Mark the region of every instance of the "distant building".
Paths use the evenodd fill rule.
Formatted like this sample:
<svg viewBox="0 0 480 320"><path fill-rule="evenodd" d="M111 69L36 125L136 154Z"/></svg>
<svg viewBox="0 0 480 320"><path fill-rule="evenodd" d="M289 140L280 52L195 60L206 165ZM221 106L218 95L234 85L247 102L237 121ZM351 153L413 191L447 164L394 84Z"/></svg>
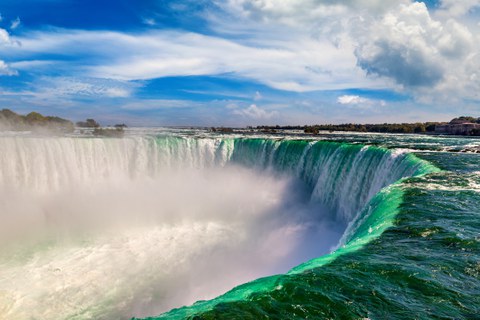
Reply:
<svg viewBox="0 0 480 320"><path fill-rule="evenodd" d="M452 121L451 123L443 125L436 125L435 128L435 133L438 134L461 135L470 135L475 134L475 133L480 131L480 124L468 122Z"/></svg>

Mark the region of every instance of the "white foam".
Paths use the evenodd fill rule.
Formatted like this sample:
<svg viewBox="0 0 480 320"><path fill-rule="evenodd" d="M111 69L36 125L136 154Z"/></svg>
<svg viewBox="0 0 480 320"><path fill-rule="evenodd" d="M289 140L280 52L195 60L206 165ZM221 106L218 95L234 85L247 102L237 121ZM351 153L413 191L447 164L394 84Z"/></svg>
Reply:
<svg viewBox="0 0 480 320"><path fill-rule="evenodd" d="M7 319L118 319L155 314L199 300L212 298L239 284L278 272L285 272L296 264L327 252L338 240L341 230L333 230L327 225L309 220L308 208L298 204L302 195L296 193L297 188L290 179L273 176L235 167L218 169L186 169L157 172L155 179L143 176L133 179L124 175L111 180L102 176L91 184L69 185L65 188L57 188L48 193L42 188L15 188L0 195L0 210L2 217L0 248L0 314Z"/></svg>

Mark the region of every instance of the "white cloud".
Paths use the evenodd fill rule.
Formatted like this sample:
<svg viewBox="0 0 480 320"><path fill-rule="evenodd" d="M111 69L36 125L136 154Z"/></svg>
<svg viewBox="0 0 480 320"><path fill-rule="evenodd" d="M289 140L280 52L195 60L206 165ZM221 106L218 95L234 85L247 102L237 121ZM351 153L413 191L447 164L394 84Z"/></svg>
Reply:
<svg viewBox="0 0 480 320"><path fill-rule="evenodd" d="M258 107L254 104L253 104L248 107L240 110L235 110L234 109L233 114L247 117L252 119L259 120L266 120L278 116L278 112L276 111L269 111L271 112L262 109Z"/></svg>
<svg viewBox="0 0 480 320"><path fill-rule="evenodd" d="M241 16L251 18L265 22L279 22L294 26L309 24L317 25L321 23L320 19L326 19L334 17L342 19L354 15L360 11L369 11L376 14L401 3L408 3L408 0L332 0L328 1L322 0L229 0L225 1L217 1L218 5L228 11Z"/></svg>
<svg viewBox="0 0 480 320"><path fill-rule="evenodd" d="M16 18L16 19L11 22L10 29L13 30L19 27L21 23L21 21L19 17Z"/></svg>
<svg viewBox="0 0 480 320"><path fill-rule="evenodd" d="M441 2L440 9L444 12L441 12L442 15L446 15L452 17L456 17L467 14L471 10L477 7L480 7L480 0L442 0Z"/></svg>
<svg viewBox="0 0 480 320"><path fill-rule="evenodd" d="M0 28L0 50L4 47L8 47L14 43L11 39L9 33L4 29ZM13 76L18 74L17 70L12 69L10 65L5 62L5 61L0 59L0 75ZM0 22L1 20L1 14L0 16Z"/></svg>
<svg viewBox="0 0 480 320"><path fill-rule="evenodd" d="M480 0L443 0L437 10L430 12L423 2L414 2L407 0L394 1L368 0L357 1L292 0L229 0L218 4L230 12L251 22L260 21L261 25L249 34L269 26L273 29L278 28L282 34L289 34L293 39L300 29L320 41L327 40L336 45L341 53L354 52L357 65L370 75L369 80L383 81L384 86L412 94L421 100L426 95L432 95L446 99L459 96L478 99L480 85L478 81L478 56L480 52L480 25L460 17L480 7ZM276 87L285 90L298 90L299 82L294 82L285 79L276 83ZM334 74L340 69L335 66L325 69ZM323 50L318 50L317 55L323 55Z"/></svg>
<svg viewBox="0 0 480 320"><path fill-rule="evenodd" d="M30 70L42 68L49 68L51 69L54 65L58 64L57 65L61 63L60 61L50 60L22 60L24 61L19 61L11 63L10 66L18 70Z"/></svg>
<svg viewBox="0 0 480 320"><path fill-rule="evenodd" d="M436 42L443 31L441 24L431 19L425 4L415 3L408 6L401 6L399 11L388 12L381 20L366 23L360 22L354 31L358 37L358 45L356 55L360 66L371 73L391 78L400 84L406 86L430 86L440 81L443 76L443 67L439 62L439 50Z"/></svg>
<svg viewBox="0 0 480 320"><path fill-rule="evenodd" d="M5 61L0 60L0 75L12 76L17 75L18 75L18 72L16 70L12 70L9 66L9 65L4 62Z"/></svg>
<svg viewBox="0 0 480 320"><path fill-rule="evenodd" d="M123 80L143 80L169 76L214 75L229 73L256 81L278 89L302 92L316 90L339 89L347 87L380 87L378 83L364 79L366 74L356 66L356 59L352 52L342 47L338 47L328 41L319 41L308 36L299 36L294 39L280 34L277 39L264 39L262 44L245 44L216 37L184 32L158 31L136 34L128 34L116 32L55 30L51 31L31 33L28 37L16 38L22 42L22 46L8 51L12 55L62 54L74 56L78 58L89 57L80 63L71 66L75 71L87 77Z"/></svg>
<svg viewBox="0 0 480 320"><path fill-rule="evenodd" d="M351 108L347 110L354 110L365 112L365 111L372 112L384 112L384 110L388 105L385 100L381 100L365 98L358 95L342 95L337 98L337 103Z"/></svg>
<svg viewBox="0 0 480 320"><path fill-rule="evenodd" d="M35 82L36 89L35 94L38 98L61 97L89 97L96 98L100 97L113 98L126 98L131 96L135 88L135 85L130 83L118 81L102 79L88 78L58 77L44 77Z"/></svg>
<svg viewBox="0 0 480 320"><path fill-rule="evenodd" d="M190 109L196 107L201 107L202 105L198 103L191 101L180 100L164 99L143 99L145 100L123 103L120 109L127 110L136 110L136 111L140 110L147 111L145 110L172 109L181 109L185 108Z"/></svg>
<svg viewBox="0 0 480 320"><path fill-rule="evenodd" d="M20 42L17 40L12 40L12 39L8 31L2 28L0 28L0 54L3 48L4 49L8 49L12 47L18 47L20 46Z"/></svg>
<svg viewBox="0 0 480 320"><path fill-rule="evenodd" d="M277 89L298 92L352 88L389 88L423 98L428 95L444 99L457 97L478 99L480 90L479 25L466 25L458 16L479 5L480 0L453 1L443 0L438 15L429 11L425 4L406 0L233 0L221 1L216 4L232 15L226 20L224 13L209 12L209 27L218 32L217 36L177 31L160 30L138 33L52 29L30 33L11 39L6 30L0 29L0 45L21 41L23 46L0 46L0 56L9 62L18 57L25 61L38 59L38 55L63 55L70 61L68 71L77 77L112 79L120 83L135 80L145 80L168 76L221 75L226 73L251 80ZM106 96L124 96L132 92L124 88L96 89L80 84L70 84L68 90ZM16 62L27 71L28 67L34 68L42 63ZM256 107L242 114L255 114ZM253 100L258 101L262 95L254 95ZM55 69L59 65L44 65ZM248 99L252 99L251 93L246 93ZM144 19L145 24L155 22ZM228 37L233 34L242 35L237 37Z"/></svg>
<svg viewBox="0 0 480 320"><path fill-rule="evenodd" d="M226 105L226 109L237 109L238 107L239 106L235 103L229 103Z"/></svg>
<svg viewBox="0 0 480 320"><path fill-rule="evenodd" d="M10 44L11 42L9 34L5 29L0 28L0 45L6 44Z"/></svg>
<svg viewBox="0 0 480 320"><path fill-rule="evenodd" d="M144 24L151 26L155 26L157 23L155 19L151 18L145 18L142 20Z"/></svg>
<svg viewBox="0 0 480 320"><path fill-rule="evenodd" d="M368 100L357 95L345 95L338 97L337 102L341 104L358 104L367 102Z"/></svg>
<svg viewBox="0 0 480 320"><path fill-rule="evenodd" d="M359 65L369 73L392 79L401 85L417 94L425 92L430 95L435 91L453 85L452 80L466 78L464 72L471 74L473 70L467 70L465 67L479 49L475 38L467 27L452 19L444 21L435 20L431 17L424 3L413 3L409 5L402 5L396 10L387 12L381 20L375 20L368 23L360 23L355 25L355 35L358 43L356 54Z"/></svg>

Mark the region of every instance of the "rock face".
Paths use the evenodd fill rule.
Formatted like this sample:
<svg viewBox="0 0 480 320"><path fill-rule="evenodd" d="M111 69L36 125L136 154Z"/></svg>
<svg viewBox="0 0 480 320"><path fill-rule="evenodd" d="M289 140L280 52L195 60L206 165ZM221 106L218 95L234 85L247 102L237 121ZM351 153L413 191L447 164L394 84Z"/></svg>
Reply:
<svg viewBox="0 0 480 320"><path fill-rule="evenodd" d="M0 131L28 131L58 133L68 133L74 131L74 126L72 122L68 120L53 116L44 116L36 112L32 112L26 115L20 115L8 109L4 109L0 111Z"/></svg>

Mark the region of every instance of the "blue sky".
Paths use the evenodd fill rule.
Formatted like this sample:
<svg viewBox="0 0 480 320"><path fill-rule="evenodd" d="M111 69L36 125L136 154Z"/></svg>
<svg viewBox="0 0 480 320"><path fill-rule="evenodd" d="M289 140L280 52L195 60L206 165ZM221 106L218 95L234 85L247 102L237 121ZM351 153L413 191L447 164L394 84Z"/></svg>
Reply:
<svg viewBox="0 0 480 320"><path fill-rule="evenodd" d="M414 2L407 0L183 0L179 1L151 0L138 1L72 0L0 0L0 107L25 113L33 110L77 120L92 116L104 124L123 122L132 125L163 125L240 126L266 124L360 123L408 122L449 119L462 114L480 116L480 0Z"/></svg>

